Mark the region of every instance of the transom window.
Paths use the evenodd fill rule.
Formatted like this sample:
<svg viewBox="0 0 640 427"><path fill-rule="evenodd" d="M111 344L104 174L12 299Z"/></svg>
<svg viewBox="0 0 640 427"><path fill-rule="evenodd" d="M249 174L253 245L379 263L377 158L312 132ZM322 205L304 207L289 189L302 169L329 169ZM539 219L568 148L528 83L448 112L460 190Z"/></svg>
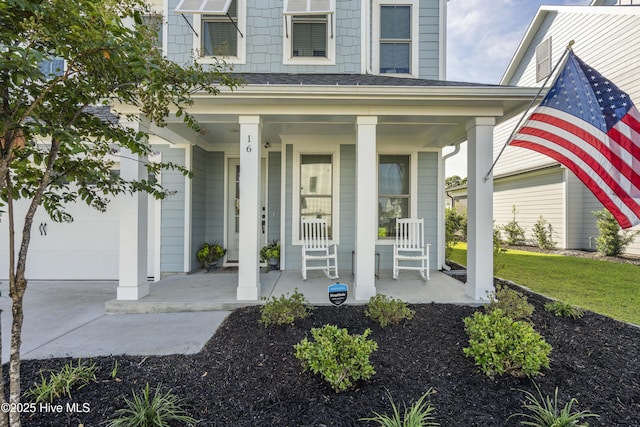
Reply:
<svg viewBox="0 0 640 427"><path fill-rule="evenodd" d="M379 159L378 174L378 238L389 238L395 236L396 219L410 217L410 155L380 155Z"/></svg>
<svg viewBox="0 0 640 427"><path fill-rule="evenodd" d="M380 28L379 51L380 59L379 61L380 73L408 74L411 73L411 54L412 50L411 25L411 5L382 5L380 8Z"/></svg>
<svg viewBox="0 0 640 427"><path fill-rule="evenodd" d="M300 160L300 218L322 218L327 221L329 237L332 237L332 213L333 205L332 201L333 193L333 174L332 155L328 154L302 154Z"/></svg>

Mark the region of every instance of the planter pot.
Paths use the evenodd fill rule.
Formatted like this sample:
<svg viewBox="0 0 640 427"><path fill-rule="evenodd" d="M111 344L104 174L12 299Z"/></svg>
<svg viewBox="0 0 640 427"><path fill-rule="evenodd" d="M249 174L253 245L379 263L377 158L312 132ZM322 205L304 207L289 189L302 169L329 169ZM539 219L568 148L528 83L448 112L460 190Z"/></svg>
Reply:
<svg viewBox="0 0 640 427"><path fill-rule="evenodd" d="M279 258L271 258L270 257L269 262L270 269L274 270L278 270Z"/></svg>

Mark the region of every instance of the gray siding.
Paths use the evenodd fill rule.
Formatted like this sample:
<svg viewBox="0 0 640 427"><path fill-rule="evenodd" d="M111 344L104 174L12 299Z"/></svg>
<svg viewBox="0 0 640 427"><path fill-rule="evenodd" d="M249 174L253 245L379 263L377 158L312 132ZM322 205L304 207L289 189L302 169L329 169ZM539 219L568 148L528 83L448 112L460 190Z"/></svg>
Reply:
<svg viewBox="0 0 640 427"><path fill-rule="evenodd" d="M209 242L224 242L225 231L224 228L224 199L225 195L224 182L224 152L206 152L206 206L205 210L206 214L206 221L205 240Z"/></svg>
<svg viewBox="0 0 640 427"><path fill-rule="evenodd" d="M437 269L437 258L438 246L437 231L438 211L445 209L438 205L438 162L439 154L436 152L420 152L418 155L418 189L417 212L418 218L424 218L425 234L425 243L430 243L430 269Z"/></svg>
<svg viewBox="0 0 640 427"><path fill-rule="evenodd" d="M340 210L340 244L338 248L339 269L344 273L350 271L351 267L351 253L355 249L356 227L356 146L344 144L340 146ZM344 262L349 259L349 263Z"/></svg>
<svg viewBox="0 0 640 427"><path fill-rule="evenodd" d="M161 202L161 241L160 268L162 273L169 273L184 272L184 260L185 186L185 178L179 171L162 171L162 184L167 190L175 192ZM184 149L170 147L163 145L153 146L153 149L162 153L162 162L172 162L181 166L185 166L185 153Z"/></svg>
<svg viewBox="0 0 640 427"><path fill-rule="evenodd" d="M439 79L440 61L440 33L439 29L440 17L439 1L423 1L420 2L419 55L419 70L418 77L428 79Z"/></svg>
<svg viewBox="0 0 640 427"><path fill-rule="evenodd" d="M360 2L336 1L336 64L323 66L319 65L283 65L283 39L285 35L283 15L283 2L266 2L262 0L247 0L247 22L245 34L246 42L246 63L233 65L233 72L307 73L311 72L324 73L360 73ZM172 13L179 0L169 0L169 30L168 57L180 63L186 63L192 60L191 54L193 49L193 33L182 16ZM187 20L193 24L193 17L185 15Z"/></svg>
<svg viewBox="0 0 640 427"><path fill-rule="evenodd" d="M267 224L268 228L267 233L267 241L280 240L280 236L281 200L281 152L268 152L268 201Z"/></svg>
<svg viewBox="0 0 640 427"><path fill-rule="evenodd" d="M191 259L191 270L196 268L201 265L197 258L196 254L204 240L206 232L206 152L201 148L196 146L192 148L193 152L192 169L193 176L191 180L192 194L191 252L193 255Z"/></svg>
<svg viewBox="0 0 640 427"><path fill-rule="evenodd" d="M293 144L287 144L285 148L286 152L286 162L285 169L286 173L285 182L285 210L284 214L286 218L285 225L285 240L284 245L286 248L286 270L293 270L300 269L301 265L301 251L299 246L292 246L292 234L293 222L291 216L292 209L293 165Z"/></svg>

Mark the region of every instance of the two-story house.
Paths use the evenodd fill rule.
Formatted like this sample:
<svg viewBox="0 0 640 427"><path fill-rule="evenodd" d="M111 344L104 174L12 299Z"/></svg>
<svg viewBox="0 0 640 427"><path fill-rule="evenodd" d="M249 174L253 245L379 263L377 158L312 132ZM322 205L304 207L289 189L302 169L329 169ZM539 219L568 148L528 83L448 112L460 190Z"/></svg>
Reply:
<svg viewBox="0 0 640 427"><path fill-rule="evenodd" d="M117 240L118 300L139 299L148 293L147 275L160 277L191 272L200 266L195 254L203 242L219 241L227 248L224 264L238 266L237 299L256 300L260 297L259 249L273 238L281 241L281 269L299 271L301 267L300 218L319 217L327 220L332 241L338 244L338 260L347 271L353 255L353 287L356 300L365 300L376 294L375 253L379 253L383 271L391 269L394 220L403 217L425 218L425 241L431 244L431 270L439 270L444 263L444 176L442 148L469 139L469 268L467 294L476 299L485 299L493 284L492 257L492 180L483 180L492 160L493 127L525 106L536 90L445 81L446 0L158 0L152 9L161 16L160 39L167 57L179 63L194 61L207 65L223 59L244 82L241 88L214 96L195 94L191 110L204 129L198 135L186 129L180 117L169 117L165 128L150 127L150 143L159 158L186 166L194 172L192 180L168 171L157 178L176 194L158 203L141 194L118 202L118 233L104 239ZM122 176L140 176L145 170L124 155L120 164ZM130 107L117 105L114 110L135 113ZM144 120L129 125L145 127Z"/></svg>

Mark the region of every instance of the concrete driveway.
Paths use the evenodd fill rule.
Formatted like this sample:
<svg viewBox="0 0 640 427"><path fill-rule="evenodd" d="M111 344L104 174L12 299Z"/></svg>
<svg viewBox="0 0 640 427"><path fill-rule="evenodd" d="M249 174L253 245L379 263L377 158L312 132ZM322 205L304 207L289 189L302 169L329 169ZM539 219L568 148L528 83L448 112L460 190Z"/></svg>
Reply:
<svg viewBox="0 0 640 427"><path fill-rule="evenodd" d="M156 355L197 353L212 336L230 311L217 311L174 313L106 315L105 302L114 299L116 292L117 282L87 282L31 281L25 295L21 355L23 359L41 359L57 357L91 357L111 355ZM2 281L0 303L2 330L2 363L9 361L11 316L11 301L8 290L8 282Z"/></svg>

